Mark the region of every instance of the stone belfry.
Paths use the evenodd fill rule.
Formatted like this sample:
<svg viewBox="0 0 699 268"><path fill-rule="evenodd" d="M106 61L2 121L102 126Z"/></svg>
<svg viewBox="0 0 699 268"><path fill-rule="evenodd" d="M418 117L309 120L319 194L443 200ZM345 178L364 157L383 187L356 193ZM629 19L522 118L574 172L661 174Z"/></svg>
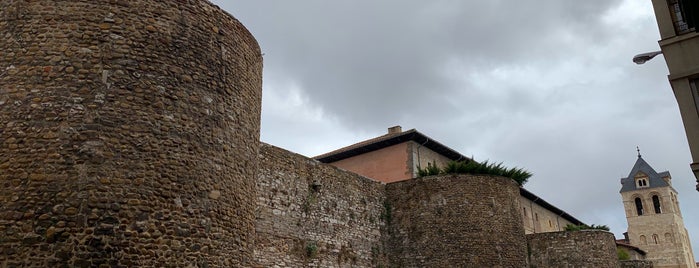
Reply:
<svg viewBox="0 0 699 268"><path fill-rule="evenodd" d="M631 245L638 247L647 252L646 258L654 262L654 267L696 267L687 231L684 225L678 202L678 194L672 186L670 173L666 171L658 173L642 158L639 151L637 160L628 176L621 179L622 187L620 191L624 205L628 226L628 237Z"/></svg>

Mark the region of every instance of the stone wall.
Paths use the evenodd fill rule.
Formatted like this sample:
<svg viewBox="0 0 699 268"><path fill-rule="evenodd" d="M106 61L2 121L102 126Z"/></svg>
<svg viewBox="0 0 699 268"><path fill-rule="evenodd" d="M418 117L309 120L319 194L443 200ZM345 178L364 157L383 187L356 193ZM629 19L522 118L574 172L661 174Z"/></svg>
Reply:
<svg viewBox="0 0 699 268"><path fill-rule="evenodd" d="M594 230L582 230L584 231L564 232L555 232L531 234L526 235L528 246L530 267L541 268L581 267L598 268L615 268L619 266L614 235L610 232Z"/></svg>
<svg viewBox="0 0 699 268"><path fill-rule="evenodd" d="M652 261L646 260L628 260L626 261L620 261L620 268L653 268L654 266Z"/></svg>
<svg viewBox="0 0 699 268"><path fill-rule="evenodd" d="M390 237L388 244L391 265L398 267L526 267L526 242L520 213L519 186L510 179L501 177L464 175L444 175L420 178L387 184L388 205L391 209L389 229Z"/></svg>
<svg viewBox="0 0 699 268"><path fill-rule="evenodd" d="M384 204L385 198L385 185L366 178L273 146L263 144L260 151L260 168L257 181L257 212L255 258L257 267L373 267L386 266L385 252L382 240L383 229L387 218Z"/></svg>
<svg viewBox="0 0 699 268"><path fill-rule="evenodd" d="M256 41L238 21L206 0L72 0L0 1L0 197L0 261L3 267L94 267L101 266L138 267L148 266L167 267L234 267L249 266L253 256L255 176L259 139L262 58Z"/></svg>

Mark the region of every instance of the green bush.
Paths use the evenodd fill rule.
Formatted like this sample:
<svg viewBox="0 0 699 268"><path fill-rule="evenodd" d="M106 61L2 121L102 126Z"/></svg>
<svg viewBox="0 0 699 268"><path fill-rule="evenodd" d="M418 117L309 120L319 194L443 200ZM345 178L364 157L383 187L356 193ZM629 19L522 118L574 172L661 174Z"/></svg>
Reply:
<svg viewBox="0 0 699 268"><path fill-rule="evenodd" d="M621 248L617 248L617 252L618 260L630 260L630 256L628 252L625 250Z"/></svg>
<svg viewBox="0 0 699 268"><path fill-rule="evenodd" d="M569 224L565 226L565 231L571 231L590 230L599 230L610 231L609 227L605 225L599 225L591 224L593 225L588 225L582 224L584 225L577 225Z"/></svg>
<svg viewBox="0 0 699 268"><path fill-rule="evenodd" d="M485 161L481 163L471 160L466 161L453 161L448 163L445 167L440 170L436 165L436 163L428 164L428 168L425 170L418 168L418 177L442 174L463 174L486 175L495 175L510 178L517 182L520 186L526 183L532 175L530 172L520 168L505 168L502 163L489 163Z"/></svg>
<svg viewBox="0 0 699 268"><path fill-rule="evenodd" d="M418 176L420 177L436 175L440 174L440 169L437 165L435 161L432 162L434 163L428 163L428 165L426 169L420 169L422 168L418 167Z"/></svg>
<svg viewBox="0 0 699 268"><path fill-rule="evenodd" d="M306 256L309 258L315 258L317 254L318 248L317 244L314 242L309 242L306 246Z"/></svg>

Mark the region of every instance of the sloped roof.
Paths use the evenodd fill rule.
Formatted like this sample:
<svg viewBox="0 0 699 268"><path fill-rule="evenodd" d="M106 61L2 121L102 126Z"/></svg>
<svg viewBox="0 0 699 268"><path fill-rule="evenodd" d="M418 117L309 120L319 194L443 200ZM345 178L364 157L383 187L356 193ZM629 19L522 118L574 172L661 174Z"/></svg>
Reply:
<svg viewBox="0 0 699 268"><path fill-rule="evenodd" d="M543 199L522 187L520 187L520 195L532 201L538 205L565 219L575 225L584 225L584 223L574 217L566 212L558 208L544 200Z"/></svg>
<svg viewBox="0 0 699 268"><path fill-rule="evenodd" d="M639 155L637 160L627 178L621 178L621 182L622 186L620 192L625 192L630 191L637 190L634 178L640 171L648 176L648 182L649 186L647 188L667 187L670 186L662 177L669 177L670 175L669 171L664 171L660 173L657 172Z"/></svg>
<svg viewBox="0 0 699 268"><path fill-rule="evenodd" d="M422 145L454 161L469 159L471 159L419 132L415 129L405 131L396 133L390 133L345 147L320 155L313 157L313 159L323 163L330 163L384 148L408 141L413 141Z"/></svg>
<svg viewBox="0 0 699 268"><path fill-rule="evenodd" d="M625 239L617 239L616 242L617 247L624 247L635 251L639 253L640 255L644 256L648 253L643 250L635 246L630 245Z"/></svg>

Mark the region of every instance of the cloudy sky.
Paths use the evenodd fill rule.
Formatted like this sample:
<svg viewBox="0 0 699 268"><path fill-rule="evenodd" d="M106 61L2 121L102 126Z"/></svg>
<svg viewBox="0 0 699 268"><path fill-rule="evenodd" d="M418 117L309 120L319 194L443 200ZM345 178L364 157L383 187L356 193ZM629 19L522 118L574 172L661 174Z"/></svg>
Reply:
<svg viewBox="0 0 699 268"><path fill-rule="evenodd" d="M627 228L619 191L619 178L627 176L636 160L636 146L640 146L643 158L658 171L669 170L673 176L673 184L679 193L682 212L695 249L699 249L699 206L699 198L689 166L691 160L678 108L666 76L668 72L663 57L658 57L643 65L636 65L630 60L635 54L658 50L659 35L650 0L556 0L478 1L444 0L426 1L382 0L325 1L321 0L214 0L217 4L240 20L256 37L265 55L261 140L310 157L385 133L388 126L401 125L404 130L414 128L463 154L525 168L534 173L526 188L587 223L609 225L619 238Z"/></svg>

